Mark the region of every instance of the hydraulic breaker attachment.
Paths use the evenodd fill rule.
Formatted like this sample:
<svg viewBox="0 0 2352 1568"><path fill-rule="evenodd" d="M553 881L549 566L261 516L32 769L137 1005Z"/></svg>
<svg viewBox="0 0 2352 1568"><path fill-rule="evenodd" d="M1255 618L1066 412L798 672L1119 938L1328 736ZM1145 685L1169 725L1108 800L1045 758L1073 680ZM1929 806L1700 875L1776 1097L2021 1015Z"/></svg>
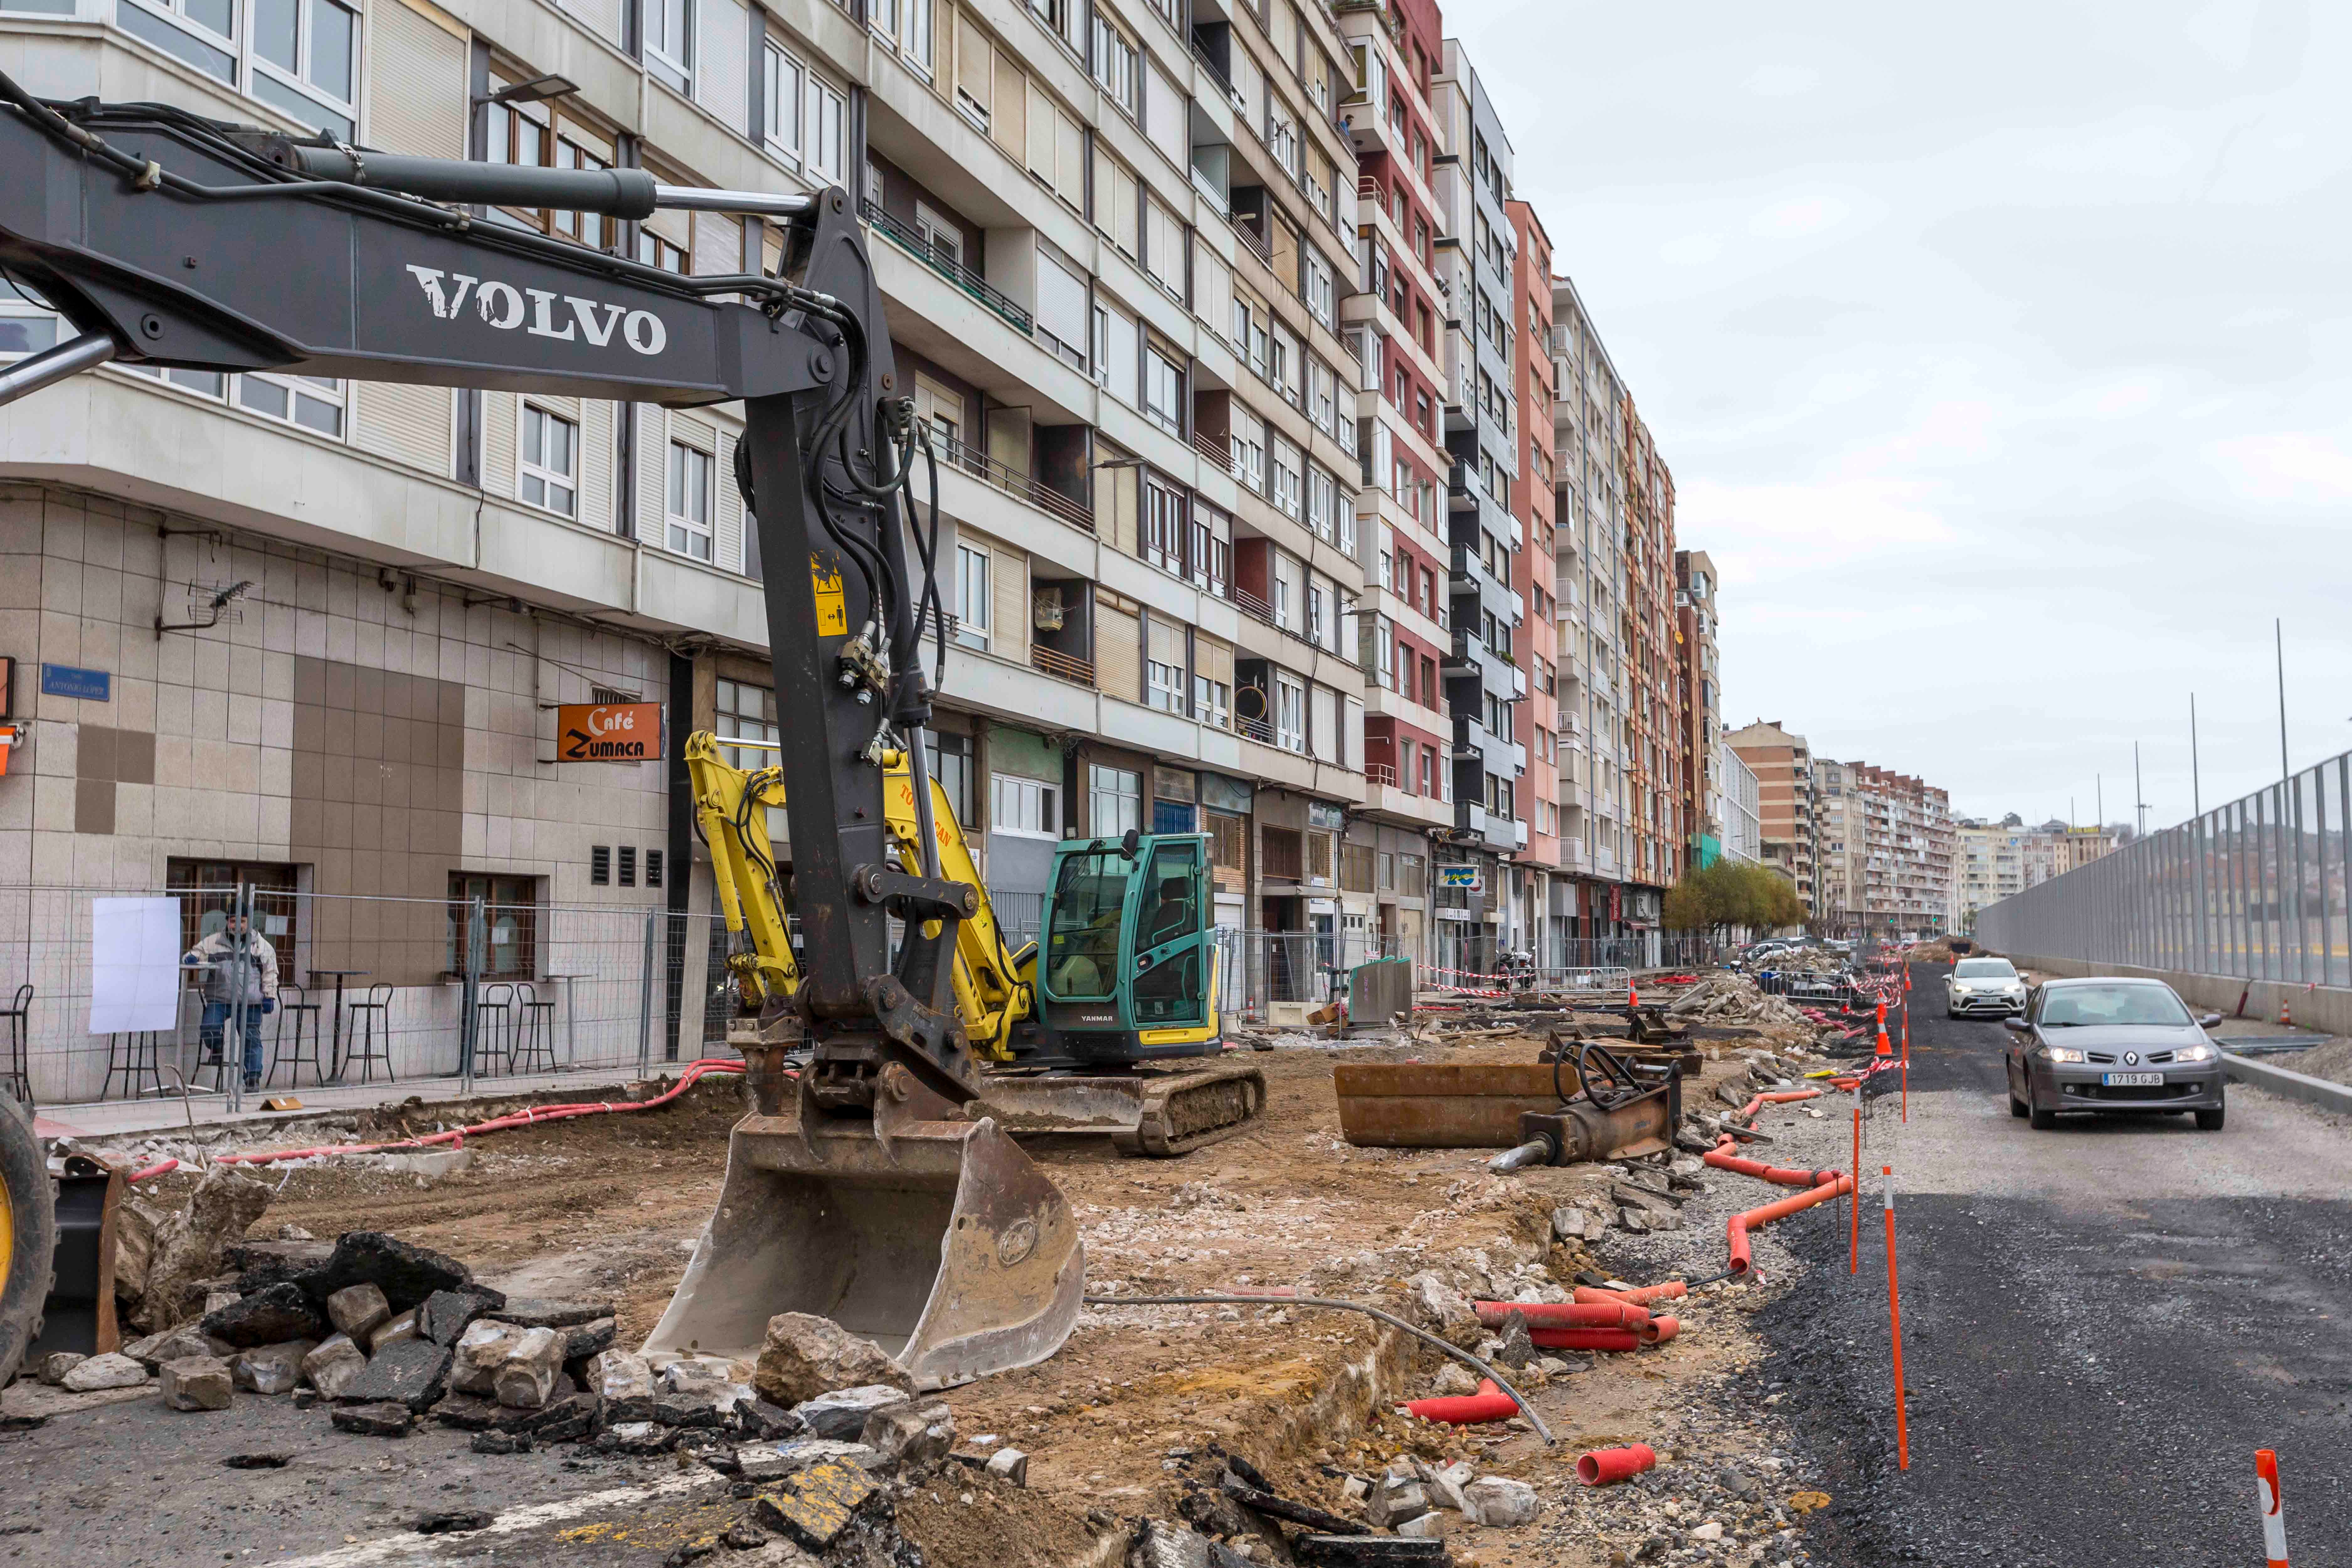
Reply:
<svg viewBox="0 0 2352 1568"><path fill-rule="evenodd" d="M745 1047L756 1109L733 1130L720 1199L672 1301L643 1349L656 1363L693 1355L756 1359L771 1316L794 1310L826 1317L875 1342L929 1390L1042 1362L1059 1348L1076 1323L1085 1280L1078 1226L1066 1199L996 1121L973 1104L971 1121L897 1064L883 1068L870 1118L828 1110L810 1072L788 1082L774 1045Z"/></svg>

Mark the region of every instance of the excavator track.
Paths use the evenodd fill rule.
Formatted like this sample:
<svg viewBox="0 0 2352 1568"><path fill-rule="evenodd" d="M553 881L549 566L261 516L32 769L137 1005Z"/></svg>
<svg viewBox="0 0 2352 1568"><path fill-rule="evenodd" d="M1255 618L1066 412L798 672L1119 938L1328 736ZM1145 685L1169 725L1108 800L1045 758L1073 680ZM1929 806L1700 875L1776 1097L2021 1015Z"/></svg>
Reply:
<svg viewBox="0 0 2352 1568"><path fill-rule="evenodd" d="M982 1103L1014 1137L1108 1136L1122 1153L1158 1158L1179 1157L1240 1132L1263 1117L1267 1098L1264 1073L1251 1067L1204 1066L1167 1070L1140 1069L1131 1073L1086 1074L1056 1071L992 1073L986 1078Z"/></svg>

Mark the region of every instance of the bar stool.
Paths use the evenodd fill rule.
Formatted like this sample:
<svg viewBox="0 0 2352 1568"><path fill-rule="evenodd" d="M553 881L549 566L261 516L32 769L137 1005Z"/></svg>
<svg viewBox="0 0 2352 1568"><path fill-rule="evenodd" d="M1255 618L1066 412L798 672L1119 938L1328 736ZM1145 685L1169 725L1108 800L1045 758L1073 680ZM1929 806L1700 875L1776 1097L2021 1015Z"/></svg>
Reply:
<svg viewBox="0 0 2352 1568"><path fill-rule="evenodd" d="M476 1073L494 1072L499 1059L504 1056L511 1066L513 1011L515 986L510 983L500 982L483 986L477 1000L474 1053Z"/></svg>
<svg viewBox="0 0 2352 1568"><path fill-rule="evenodd" d="M534 983L525 982L520 984L520 998L516 1037L509 1056L509 1069L518 1073L542 1066L547 1071L556 1070L557 1063L552 1040L553 999L540 999Z"/></svg>
<svg viewBox="0 0 2352 1568"><path fill-rule="evenodd" d="M395 987L387 982L370 985L366 1000L349 1003L346 1009L352 1016L352 1049L343 1060L346 1068L352 1060L362 1063L362 1084L372 1080L373 1064L381 1060L385 1066L388 1081L398 1081L391 1066L389 1009ZM383 1032L380 1041L377 1032L380 1020Z"/></svg>
<svg viewBox="0 0 2352 1568"><path fill-rule="evenodd" d="M158 1066L159 1055L158 1032L153 1030L110 1033L110 1058L108 1073L101 1089L100 1100L108 1099L113 1077L119 1072L126 1078L127 1098L135 1100L140 1092L137 1080L142 1074L148 1079L151 1091L160 1095L163 1089Z"/></svg>
<svg viewBox="0 0 2352 1568"><path fill-rule="evenodd" d="M29 1110L35 1104L29 1082L28 1053L29 1007L36 988L29 982L17 986L13 1005L0 1014L8 1022L10 1036L10 1058L5 1072L6 1086L22 1106Z"/></svg>
<svg viewBox="0 0 2352 1568"><path fill-rule="evenodd" d="M307 999L302 986L284 984L278 989L277 1026L273 1036L271 1063L263 1082L271 1083L281 1061L288 1067L289 1087L299 1087L299 1068L306 1060L314 1069L314 1085L325 1082L325 1064L321 1056L319 1026L322 1005ZM289 1017L294 1025L290 1052L287 1048L287 1026ZM303 1048L305 1021L308 1025L309 1050Z"/></svg>

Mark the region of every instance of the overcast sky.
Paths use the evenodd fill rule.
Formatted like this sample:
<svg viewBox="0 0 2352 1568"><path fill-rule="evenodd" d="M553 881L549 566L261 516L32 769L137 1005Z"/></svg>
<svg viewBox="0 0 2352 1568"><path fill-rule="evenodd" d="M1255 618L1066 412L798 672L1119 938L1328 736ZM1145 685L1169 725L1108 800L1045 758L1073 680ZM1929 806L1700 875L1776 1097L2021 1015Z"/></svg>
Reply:
<svg viewBox="0 0 2352 1568"><path fill-rule="evenodd" d="M2272 618L2284 617L2289 752L2298 769L2352 747L2352 5L2147 0L1923 6L1450 0L1444 22L1467 46L1513 137L1517 193L1533 202L1676 479L1678 543L1709 552L1722 574L1724 720L1781 719L1822 754L1912 771L1949 790L1956 813L2091 819L2100 774L2108 821L2129 821L2137 739L2152 828L2189 814L2189 694L2196 692L2208 807L2279 776Z"/></svg>

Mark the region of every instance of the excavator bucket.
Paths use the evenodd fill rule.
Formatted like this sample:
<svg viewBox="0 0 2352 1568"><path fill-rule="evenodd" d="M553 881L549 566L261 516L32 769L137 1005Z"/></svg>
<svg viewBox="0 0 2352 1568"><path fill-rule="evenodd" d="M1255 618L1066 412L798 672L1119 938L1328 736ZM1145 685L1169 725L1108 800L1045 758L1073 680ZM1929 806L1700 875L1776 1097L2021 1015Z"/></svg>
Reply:
<svg viewBox="0 0 2352 1568"><path fill-rule="evenodd" d="M948 1105L901 1077L872 1120L825 1116L806 1096L753 1112L733 1129L722 1194L674 1298L643 1349L656 1363L690 1355L756 1360L771 1317L791 1311L824 1316L872 1341L929 1390L1042 1362L1058 1349L1075 1326L1084 1284L1084 1255L1069 1202L993 1119L950 1120Z"/></svg>

